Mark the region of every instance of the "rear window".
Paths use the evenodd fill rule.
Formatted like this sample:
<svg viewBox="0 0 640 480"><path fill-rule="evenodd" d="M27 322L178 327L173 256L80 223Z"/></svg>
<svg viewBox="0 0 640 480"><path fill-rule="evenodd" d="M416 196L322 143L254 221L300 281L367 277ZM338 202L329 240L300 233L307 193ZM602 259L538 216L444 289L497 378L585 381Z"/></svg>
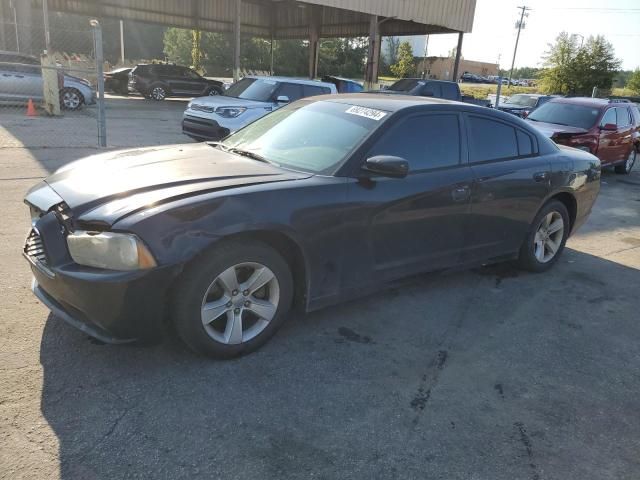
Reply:
<svg viewBox="0 0 640 480"><path fill-rule="evenodd" d="M583 105L550 101L534 110L527 118L533 121L543 122L586 129L588 129L594 126L600 113L600 108Z"/></svg>
<svg viewBox="0 0 640 480"><path fill-rule="evenodd" d="M417 90L421 88L425 83L424 81L415 79L403 79L397 81L388 88L388 90L393 91L412 93Z"/></svg>
<svg viewBox="0 0 640 480"><path fill-rule="evenodd" d="M324 87L309 85L303 85L303 96L306 97L332 93L331 92L331 91L328 87Z"/></svg>
<svg viewBox="0 0 640 480"><path fill-rule="evenodd" d="M628 126L633 123L630 112L628 108L616 107L617 121L617 126L620 127Z"/></svg>

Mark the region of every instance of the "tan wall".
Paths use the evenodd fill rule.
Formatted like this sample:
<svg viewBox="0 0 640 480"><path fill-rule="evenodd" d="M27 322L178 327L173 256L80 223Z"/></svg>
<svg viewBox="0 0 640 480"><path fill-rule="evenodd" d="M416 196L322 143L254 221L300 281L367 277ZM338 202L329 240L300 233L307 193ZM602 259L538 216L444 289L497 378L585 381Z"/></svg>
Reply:
<svg viewBox="0 0 640 480"><path fill-rule="evenodd" d="M421 58L417 58L417 73L420 75L425 72L426 77L442 80L453 80L452 78L454 67L454 59L446 57L428 57L427 59ZM461 59L458 73L458 77L465 72L486 76L491 75L498 75L498 65L486 62L479 62L465 59Z"/></svg>

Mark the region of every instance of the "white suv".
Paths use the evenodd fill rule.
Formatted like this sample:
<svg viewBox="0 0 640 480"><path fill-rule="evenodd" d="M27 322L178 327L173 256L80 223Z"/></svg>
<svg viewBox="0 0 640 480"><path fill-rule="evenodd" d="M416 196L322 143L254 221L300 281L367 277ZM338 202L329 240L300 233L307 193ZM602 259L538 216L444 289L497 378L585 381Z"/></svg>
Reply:
<svg viewBox="0 0 640 480"><path fill-rule="evenodd" d="M230 86L223 95L194 98L188 105L183 116L182 127L183 133L197 140L218 140L241 128L272 111L301 98L325 94L337 93L335 85L330 83L281 77L269 77L247 76Z"/></svg>

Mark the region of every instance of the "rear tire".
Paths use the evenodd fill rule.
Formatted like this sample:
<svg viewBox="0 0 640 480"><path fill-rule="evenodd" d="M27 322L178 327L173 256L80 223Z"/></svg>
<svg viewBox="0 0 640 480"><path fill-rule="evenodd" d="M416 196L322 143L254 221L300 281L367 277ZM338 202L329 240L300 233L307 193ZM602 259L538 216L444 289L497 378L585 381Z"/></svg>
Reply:
<svg viewBox="0 0 640 480"><path fill-rule="evenodd" d="M62 88L59 93L60 99L60 105L62 109L72 111L77 110L81 107L84 102L84 98L81 93L81 92L74 88Z"/></svg>
<svg viewBox="0 0 640 480"><path fill-rule="evenodd" d="M638 153L638 149L634 146L631 151L629 156L624 164L619 165L615 166L615 172L619 174L629 174L633 168L637 159Z"/></svg>
<svg viewBox="0 0 640 480"><path fill-rule="evenodd" d="M217 87L211 87L206 91L206 95L209 96L213 96L222 95L222 93L223 93L221 89Z"/></svg>
<svg viewBox="0 0 640 480"><path fill-rule="evenodd" d="M567 209L563 203L557 200L552 200L543 206L534 219L521 247L517 263L520 268L537 273L549 270L558 260L564 249L571 228L569 215Z"/></svg>
<svg viewBox="0 0 640 480"><path fill-rule="evenodd" d="M253 352L269 340L282 325L291 307L293 296L293 281L290 268L280 254L266 244L253 241L238 241L233 243L223 242L194 262L186 269L174 294L172 305L172 317L180 338L195 352L214 358L227 359Z"/></svg>

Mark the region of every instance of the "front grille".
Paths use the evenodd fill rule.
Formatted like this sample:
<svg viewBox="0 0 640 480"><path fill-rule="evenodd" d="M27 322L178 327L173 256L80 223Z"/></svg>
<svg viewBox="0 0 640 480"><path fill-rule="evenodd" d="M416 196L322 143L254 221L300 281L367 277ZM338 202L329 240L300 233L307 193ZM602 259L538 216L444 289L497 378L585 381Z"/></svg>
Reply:
<svg viewBox="0 0 640 480"><path fill-rule="evenodd" d="M46 266L47 264L47 260L43 242L38 231L34 228L32 228L26 240L25 245L23 250L26 255L36 261Z"/></svg>

